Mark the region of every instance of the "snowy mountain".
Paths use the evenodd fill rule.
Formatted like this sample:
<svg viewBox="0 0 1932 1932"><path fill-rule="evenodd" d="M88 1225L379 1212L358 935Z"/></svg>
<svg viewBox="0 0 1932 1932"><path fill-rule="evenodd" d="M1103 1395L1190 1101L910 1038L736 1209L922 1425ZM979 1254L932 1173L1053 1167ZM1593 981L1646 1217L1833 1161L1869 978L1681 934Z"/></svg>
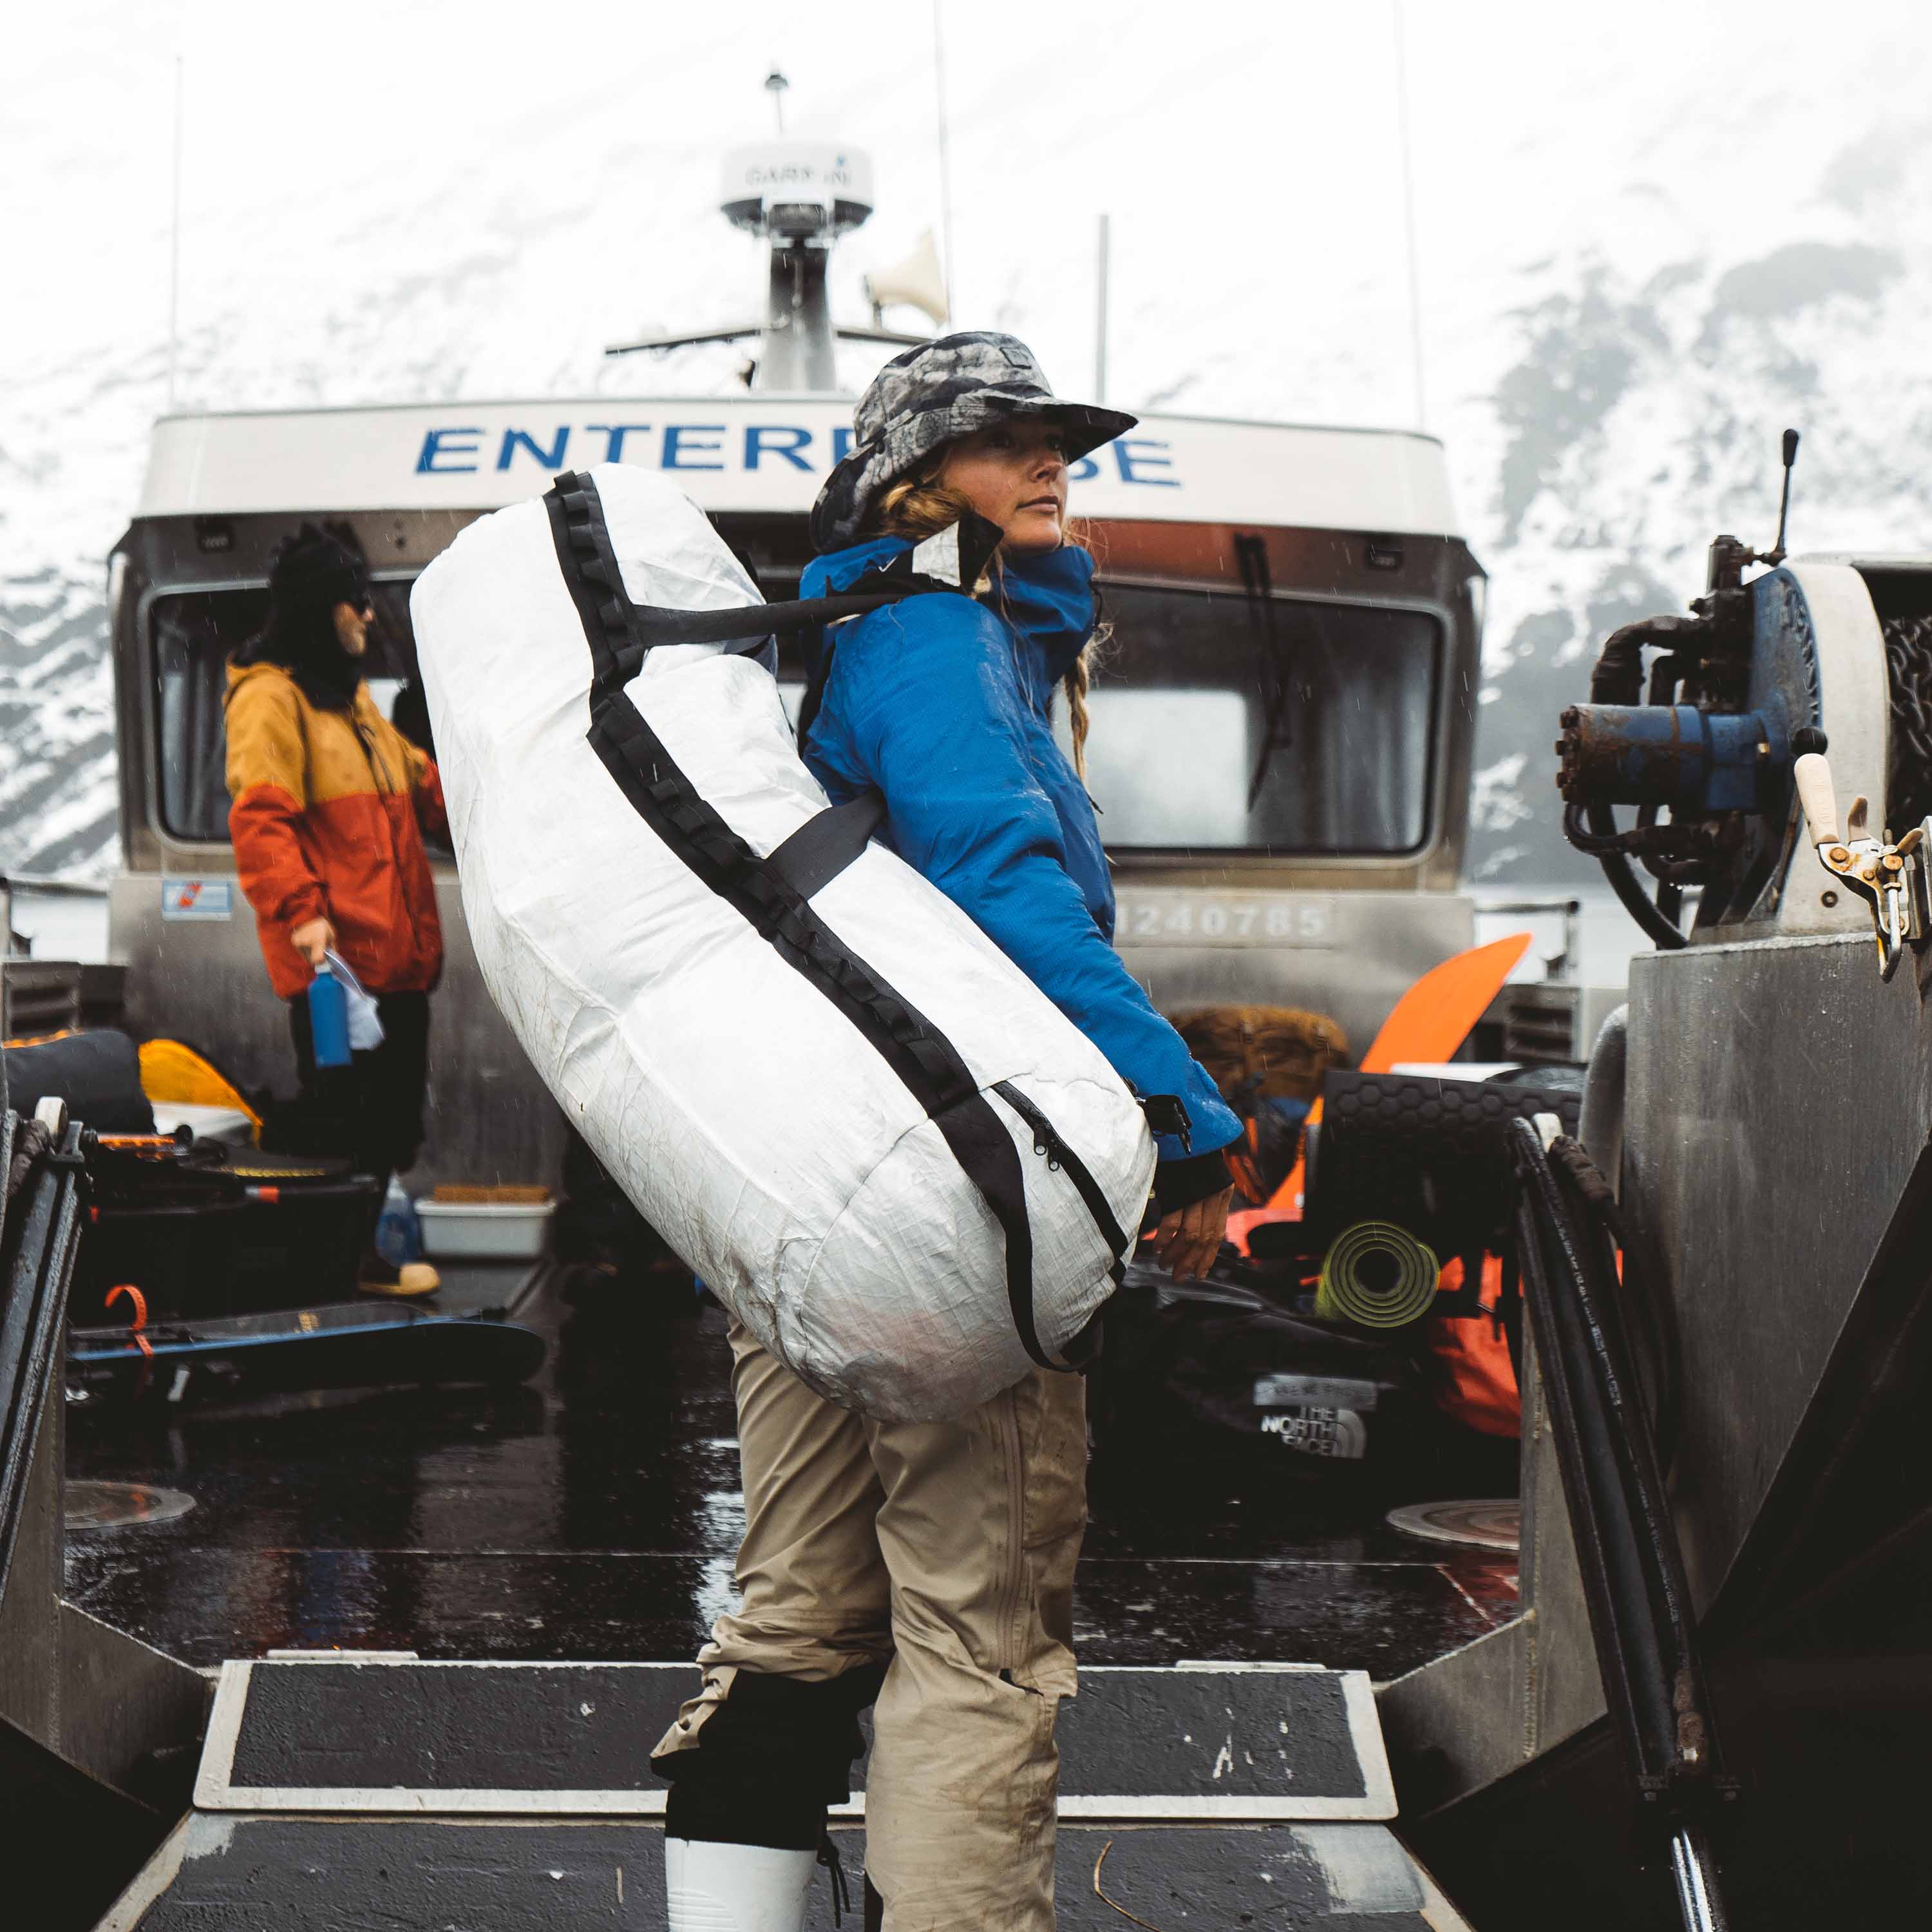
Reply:
<svg viewBox="0 0 1932 1932"><path fill-rule="evenodd" d="M1791 523L1792 550L1925 550L1932 545L1932 478L1923 458L1932 415L1924 323L1932 285L1925 259L1873 240L1794 241L1724 266L1706 258L1669 264L1637 280L1594 260L1544 272L1537 294L1513 315L1522 350L1487 398L1504 440L1494 481L1494 534L1486 554L1495 579L1478 755L1477 878L1555 879L1565 854L1549 803L1554 718L1582 694L1589 652L1615 626L1651 611L1678 610L1702 586L1702 548L1721 530L1766 545L1776 524L1778 432L1787 424L1803 428Z"/></svg>
<svg viewBox="0 0 1932 1932"><path fill-rule="evenodd" d="M862 270L898 258L940 212L932 30L925 9L854 4L808 20L775 4L735 8L732 22L661 4L580 8L568 36L540 32L526 10L436 4L334 8L328 32L220 0L179 10L79 4L19 41L0 135L0 245L15 274L0 337L0 868L99 874L112 863L112 691L103 638L102 562L135 497L151 420L167 404L175 56L184 53L176 403L189 408L608 391L698 392L732 384L736 352L706 349L644 368L602 356L608 340L746 313L758 296L757 249L714 212L721 151L770 130L764 64L790 74L795 133L836 132L873 154L881 206L834 262L837 306L856 318ZM1491 576L1473 872L1489 885L1586 878L1556 825L1550 740L1608 629L1695 595L1717 530L1768 542L1775 518L1778 431L1804 430L1792 510L1793 550L1932 548L1932 385L1924 317L1932 312L1932 31L1912 7L1804 7L1627 5L1613 46L1518 0L1443 10L1406 8L1427 425L1448 442L1466 530ZM1091 389L1094 216L1114 222L1111 401L1279 420L1414 423L1391 14L1208 4L1178 44L1171 8L1069 4L1040 9L1025 59L980 36L982 15L943 0L958 316L1025 334L1068 394ZM848 351L855 388L873 363Z"/></svg>

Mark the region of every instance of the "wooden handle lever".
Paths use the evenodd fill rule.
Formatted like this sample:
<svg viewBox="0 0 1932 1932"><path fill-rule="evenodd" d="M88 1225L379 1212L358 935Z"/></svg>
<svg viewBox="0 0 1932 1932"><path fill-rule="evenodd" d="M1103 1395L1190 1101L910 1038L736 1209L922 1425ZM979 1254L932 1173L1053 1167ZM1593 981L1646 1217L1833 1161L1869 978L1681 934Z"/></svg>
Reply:
<svg viewBox="0 0 1932 1932"><path fill-rule="evenodd" d="M1797 758L1792 768L1800 802L1814 844L1821 847L1840 842L1832 773L1825 754L1808 752Z"/></svg>

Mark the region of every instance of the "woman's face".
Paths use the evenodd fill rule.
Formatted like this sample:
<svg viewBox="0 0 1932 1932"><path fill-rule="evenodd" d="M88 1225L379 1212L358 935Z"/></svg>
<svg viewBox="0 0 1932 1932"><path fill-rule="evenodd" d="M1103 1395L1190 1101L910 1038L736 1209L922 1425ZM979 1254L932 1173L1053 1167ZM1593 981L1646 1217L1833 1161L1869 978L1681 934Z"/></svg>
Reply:
<svg viewBox="0 0 1932 1932"><path fill-rule="evenodd" d="M350 657L360 658L366 652L368 628L374 614L370 601L365 596L359 603L348 600L340 601L333 608L332 617L334 632L340 646Z"/></svg>
<svg viewBox="0 0 1932 1932"><path fill-rule="evenodd" d="M960 437L948 450L937 481L966 498L976 512L1005 531L1004 548L1018 553L1053 550L1064 541L1067 479L1065 436L1056 426L1031 418L1018 417Z"/></svg>

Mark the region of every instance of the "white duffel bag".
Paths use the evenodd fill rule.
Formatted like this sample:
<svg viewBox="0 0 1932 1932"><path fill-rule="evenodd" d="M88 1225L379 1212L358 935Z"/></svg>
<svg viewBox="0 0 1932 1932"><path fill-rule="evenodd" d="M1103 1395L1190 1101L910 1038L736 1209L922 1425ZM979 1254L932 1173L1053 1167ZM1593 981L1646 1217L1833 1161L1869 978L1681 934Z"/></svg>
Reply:
<svg viewBox="0 0 1932 1932"><path fill-rule="evenodd" d="M836 812L800 760L760 637L787 614L696 617L759 604L758 592L695 505L657 476L609 464L471 524L423 574L411 598L413 624L473 945L490 994L566 1113L637 1208L766 1348L828 1399L881 1418L920 1420L958 1414L1014 1383L1035 1359L1060 1367L1084 1346L1148 1199L1155 1151L1140 1106L1102 1056L957 906L866 832L866 804ZM937 538L918 553L928 578L950 553Z"/></svg>

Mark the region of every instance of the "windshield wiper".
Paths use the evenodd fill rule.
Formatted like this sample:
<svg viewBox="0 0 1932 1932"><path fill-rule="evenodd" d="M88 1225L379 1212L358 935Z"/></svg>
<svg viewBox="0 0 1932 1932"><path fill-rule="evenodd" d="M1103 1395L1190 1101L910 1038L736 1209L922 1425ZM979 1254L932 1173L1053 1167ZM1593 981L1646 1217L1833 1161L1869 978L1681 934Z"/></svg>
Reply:
<svg viewBox="0 0 1932 1932"><path fill-rule="evenodd" d="M1264 539L1247 533L1234 537L1234 550L1256 635L1262 682L1266 695L1262 741L1247 794L1246 809L1252 814L1276 751L1288 748L1293 740L1286 721L1294 666L1288 645L1280 634L1279 606L1273 595L1271 578Z"/></svg>

